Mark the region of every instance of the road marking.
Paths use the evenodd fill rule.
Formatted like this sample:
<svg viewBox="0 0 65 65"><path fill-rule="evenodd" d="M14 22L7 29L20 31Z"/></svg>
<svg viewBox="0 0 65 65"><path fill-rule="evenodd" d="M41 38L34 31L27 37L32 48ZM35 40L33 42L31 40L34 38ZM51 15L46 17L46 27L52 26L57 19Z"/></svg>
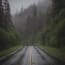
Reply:
<svg viewBox="0 0 65 65"><path fill-rule="evenodd" d="M32 48L30 48L30 65L32 65Z"/></svg>

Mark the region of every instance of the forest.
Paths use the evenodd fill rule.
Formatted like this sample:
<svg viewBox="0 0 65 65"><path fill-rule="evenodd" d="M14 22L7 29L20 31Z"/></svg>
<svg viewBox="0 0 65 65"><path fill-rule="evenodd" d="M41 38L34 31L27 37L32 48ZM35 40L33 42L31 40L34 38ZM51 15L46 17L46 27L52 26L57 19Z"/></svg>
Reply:
<svg viewBox="0 0 65 65"><path fill-rule="evenodd" d="M21 6L21 11L12 16L11 13L10 4L8 0L0 0L0 51L11 48L12 47L19 45L33 45L46 46L56 48L65 48L65 0L46 0L44 3L43 1L38 3L37 5L35 4L30 5L28 8L24 9ZM48 4L45 4L46 3Z"/></svg>
<svg viewBox="0 0 65 65"><path fill-rule="evenodd" d="M10 13L10 6L8 0L2 1L4 0L0 0L0 51L2 51L2 50L10 48L18 44L20 44L19 41L20 43L20 38L18 33L16 31L12 21L12 17Z"/></svg>
<svg viewBox="0 0 65 65"><path fill-rule="evenodd" d="M65 6L64 2L65 2L64 0L58 0L60 1L55 0L51 0L53 1L51 2L47 0L46 0L48 5L45 7L43 6L45 5L44 2L40 3L37 5L34 4L32 5L28 8L24 10L22 9L24 8L22 8L20 13L15 15L14 17L13 17L15 22L17 22L13 25L15 25L16 29L22 33L22 39L25 40L22 42L26 42L25 41L28 42L37 42L38 44L38 42L42 44L42 45L46 45L59 48L64 47L65 47L65 29L64 31L65 23L65 17L64 19L65 15Z"/></svg>

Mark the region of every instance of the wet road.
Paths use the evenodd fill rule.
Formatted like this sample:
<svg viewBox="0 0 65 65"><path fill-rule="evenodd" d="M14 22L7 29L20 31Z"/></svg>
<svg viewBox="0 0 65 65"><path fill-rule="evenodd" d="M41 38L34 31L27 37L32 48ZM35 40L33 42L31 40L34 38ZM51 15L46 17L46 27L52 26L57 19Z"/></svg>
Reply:
<svg viewBox="0 0 65 65"><path fill-rule="evenodd" d="M65 65L62 63L57 61L57 60L50 57L48 55L38 48L32 47L34 46L30 46L26 48L24 48L16 54L14 55L3 63L1 64L4 65Z"/></svg>
<svg viewBox="0 0 65 65"><path fill-rule="evenodd" d="M33 46L29 47L28 49L22 62L22 65L43 65L45 61L43 61L43 60L40 56L36 50Z"/></svg>

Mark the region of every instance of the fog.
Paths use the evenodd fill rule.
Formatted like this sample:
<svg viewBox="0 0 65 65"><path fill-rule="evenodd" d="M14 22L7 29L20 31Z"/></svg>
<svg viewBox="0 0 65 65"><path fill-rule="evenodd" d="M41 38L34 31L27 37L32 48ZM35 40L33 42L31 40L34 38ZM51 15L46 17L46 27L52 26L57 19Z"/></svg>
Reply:
<svg viewBox="0 0 65 65"><path fill-rule="evenodd" d="M31 4L35 3L36 5L39 1L43 1L41 0L9 0L11 10L11 14L15 14L16 12L20 12L21 8L26 8L30 6Z"/></svg>

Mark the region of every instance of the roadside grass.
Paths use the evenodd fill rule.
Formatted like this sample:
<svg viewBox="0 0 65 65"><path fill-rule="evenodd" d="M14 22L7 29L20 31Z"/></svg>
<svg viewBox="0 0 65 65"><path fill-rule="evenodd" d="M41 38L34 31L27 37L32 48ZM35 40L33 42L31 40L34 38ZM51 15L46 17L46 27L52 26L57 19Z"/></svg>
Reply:
<svg viewBox="0 0 65 65"><path fill-rule="evenodd" d="M44 48L47 53L48 51L48 54L57 58L63 61L65 61L65 48L54 48L46 46L41 47Z"/></svg>
<svg viewBox="0 0 65 65"><path fill-rule="evenodd" d="M17 50L17 49L22 47L23 46L19 45L14 47L1 51L0 52L0 57L5 56L6 56L11 53Z"/></svg>

